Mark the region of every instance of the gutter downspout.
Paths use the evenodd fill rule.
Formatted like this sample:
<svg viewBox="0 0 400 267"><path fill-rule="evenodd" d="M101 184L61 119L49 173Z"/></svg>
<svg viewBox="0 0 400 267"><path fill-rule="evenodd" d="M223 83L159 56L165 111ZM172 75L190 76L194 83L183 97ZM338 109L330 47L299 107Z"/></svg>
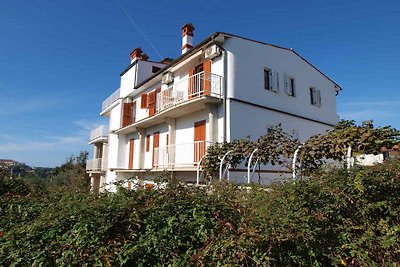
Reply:
<svg viewBox="0 0 400 267"><path fill-rule="evenodd" d="M223 61L223 69L224 67L223 73L224 77L223 86L223 140L221 141L226 142L227 140L227 118L226 120L227 112L227 103L226 105L227 99L227 73L227 55L226 51L219 43L215 42L215 34L212 38L212 42L210 43L214 44L221 49L222 53Z"/></svg>

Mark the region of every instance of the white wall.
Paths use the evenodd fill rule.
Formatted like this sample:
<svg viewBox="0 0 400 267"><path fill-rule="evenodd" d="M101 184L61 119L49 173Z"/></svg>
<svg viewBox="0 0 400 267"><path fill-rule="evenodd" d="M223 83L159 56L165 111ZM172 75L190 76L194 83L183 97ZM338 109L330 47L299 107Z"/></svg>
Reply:
<svg viewBox="0 0 400 267"><path fill-rule="evenodd" d="M236 98L247 101L310 118L331 124L337 124L336 101L334 84L320 73L291 51L290 51L234 37L227 39L223 46L227 50L228 56L228 97ZM280 88L278 93L264 89L264 68L268 68L279 73ZM288 96L284 90L284 82L283 78L285 73L295 78L296 93L296 97ZM310 97L309 88L312 87L321 90L322 105L317 107L310 104Z"/></svg>
<svg viewBox="0 0 400 267"><path fill-rule="evenodd" d="M148 128L147 127L145 136L150 135L150 143L149 150L148 152L144 152L145 154L145 169L152 169L153 157L153 149L154 133L158 132L160 133L159 138L159 147L163 147L166 146L166 142L168 132L168 128L167 124L163 123ZM146 148L146 143L145 146Z"/></svg>
<svg viewBox="0 0 400 267"><path fill-rule="evenodd" d="M299 134L299 140L303 142L313 135L323 133L332 128L330 126L295 117L281 113L268 110L252 106L237 102L230 102L230 115L231 119L230 126L230 136L231 140L243 138L250 136L251 140L257 140L262 135L266 135L268 126L275 126L280 123L285 131L292 135L292 130L298 130Z"/></svg>
<svg viewBox="0 0 400 267"><path fill-rule="evenodd" d="M161 63L154 62L148 61L138 61L138 72L134 86L138 85L149 77L154 74L152 71L152 67L154 66L160 68L166 67L165 66L165 65Z"/></svg>
<svg viewBox="0 0 400 267"><path fill-rule="evenodd" d="M143 61L139 60L126 72L121 76L121 83L120 87L121 97L126 97L134 91L133 88L148 78L153 75L152 68L153 66L161 68L165 66L164 64L155 62L147 61Z"/></svg>
<svg viewBox="0 0 400 267"><path fill-rule="evenodd" d="M121 76L120 93L121 97L123 97L123 98L127 96L132 92L135 85L137 66L139 65L135 64L126 72Z"/></svg>

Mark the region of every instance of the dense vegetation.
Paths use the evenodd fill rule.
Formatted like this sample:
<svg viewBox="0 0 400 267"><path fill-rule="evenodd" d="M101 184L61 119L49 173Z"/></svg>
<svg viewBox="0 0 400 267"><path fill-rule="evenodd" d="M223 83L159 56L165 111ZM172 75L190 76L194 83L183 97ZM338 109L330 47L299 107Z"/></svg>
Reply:
<svg viewBox="0 0 400 267"><path fill-rule="evenodd" d="M351 169L322 165L325 159L343 160L347 146L351 145L357 151L376 153L384 146L389 148L399 141L394 138L399 133L390 127L373 128L372 124L356 125L352 122L343 122L325 135L313 137L304 146L302 158L306 175L299 180L288 180L265 187L241 187L227 183L216 183L202 187L188 186L176 180L168 173L159 182L167 186L158 189L140 188L128 190L119 185L118 193L88 194L89 180L85 170L86 152L68 159L66 163L54 170L48 179L9 178L9 172L0 168L0 266L353 266L398 266L400 259L400 159L393 159L371 167L355 167ZM243 140L213 146L209 151L212 156L205 160L205 167L209 175L215 172L215 158L230 149L244 152L259 148L258 156L262 163L281 164L284 158L290 157L297 142L277 127L256 141ZM238 164L246 158L238 152L232 159Z"/></svg>
<svg viewBox="0 0 400 267"><path fill-rule="evenodd" d="M107 193L97 196L79 192L55 192L36 195L21 180L13 179L17 189L2 195L0 203L0 266L68 266L184 266L188 265L205 266L292 266L296 265L311 266L395 266L400 260L400 161L396 160L372 167L356 167L350 171L339 169L316 172L307 179L276 184L266 188L241 189L231 184L216 184L211 187L189 187L171 179L166 188L160 190L140 189L128 191L121 188L116 194Z"/></svg>

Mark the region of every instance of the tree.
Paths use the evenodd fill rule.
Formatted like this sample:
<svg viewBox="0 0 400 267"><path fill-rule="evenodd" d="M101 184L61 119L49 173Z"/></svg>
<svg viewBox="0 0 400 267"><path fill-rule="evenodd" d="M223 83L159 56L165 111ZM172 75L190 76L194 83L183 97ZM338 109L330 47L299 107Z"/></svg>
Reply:
<svg viewBox="0 0 400 267"><path fill-rule="evenodd" d="M88 175L86 172L86 162L88 158L88 151L81 151L78 156L72 156L67 159L65 163L60 166L55 168L52 174L49 179L49 189L56 189L63 188L69 190L84 192L89 191L90 187L90 180Z"/></svg>

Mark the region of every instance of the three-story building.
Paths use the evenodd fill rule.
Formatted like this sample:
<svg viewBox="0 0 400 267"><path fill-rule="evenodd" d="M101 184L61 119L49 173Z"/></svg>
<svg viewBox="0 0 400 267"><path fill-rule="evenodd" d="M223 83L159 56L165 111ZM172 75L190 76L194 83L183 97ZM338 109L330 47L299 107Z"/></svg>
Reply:
<svg viewBox="0 0 400 267"><path fill-rule="evenodd" d="M174 60L166 59L161 62L151 62L139 47L131 52L131 63L121 74L121 87L104 101L100 115L109 117L109 128L106 139L90 140L95 146L94 160L99 159L99 147L102 147L101 162L98 173L91 171L93 184L95 190L118 179L135 177L138 181L149 183L164 170L173 171L177 177L192 182L196 180L197 166L210 144L247 137L255 139L267 132L268 128L278 124L301 141L332 128L338 121L336 110L336 96L342 88L292 49L282 47L222 32L216 32L193 47L193 25L187 24L182 27L182 55ZM245 178L245 170L237 170L232 174L238 181ZM265 178L272 177L276 172L265 167L262 171Z"/></svg>

